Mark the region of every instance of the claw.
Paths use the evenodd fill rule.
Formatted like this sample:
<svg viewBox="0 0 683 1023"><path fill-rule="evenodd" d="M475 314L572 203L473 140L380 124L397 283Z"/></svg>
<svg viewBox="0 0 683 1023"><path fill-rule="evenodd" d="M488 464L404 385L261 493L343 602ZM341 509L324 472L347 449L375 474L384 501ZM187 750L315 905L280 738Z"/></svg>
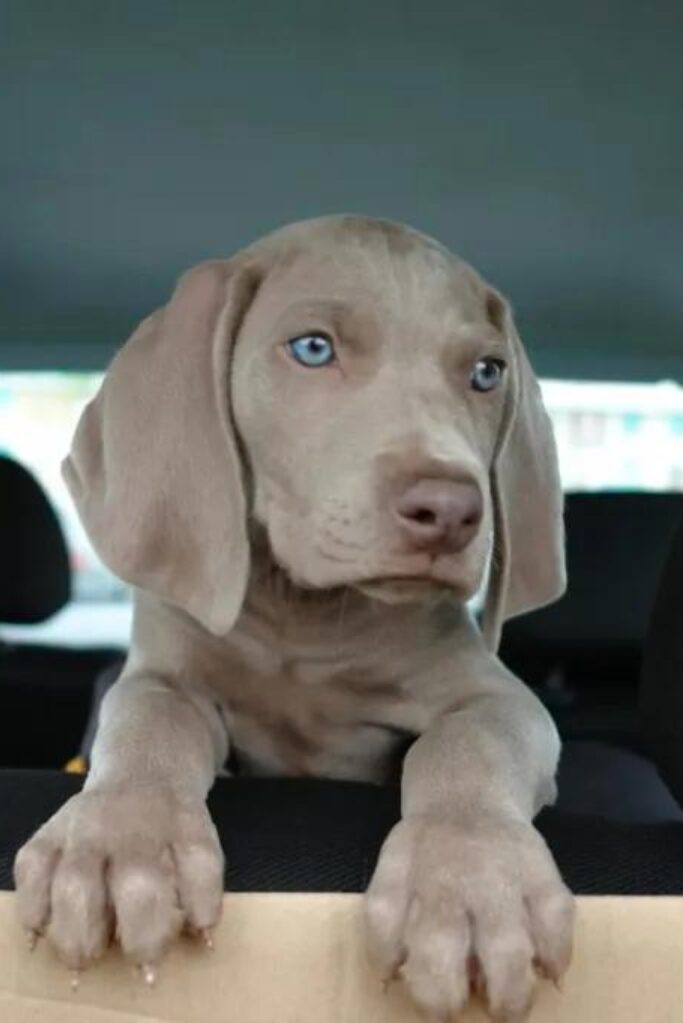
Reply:
<svg viewBox="0 0 683 1023"><path fill-rule="evenodd" d="M389 989L390 985L398 981L401 976L401 970L405 959L402 959L401 962L394 966L390 971L390 972L384 975L381 981L383 992L385 996Z"/></svg>
<svg viewBox="0 0 683 1023"><path fill-rule="evenodd" d="M40 938L40 932L34 929L30 929L26 931L26 936L28 947L30 952L34 951L37 945Z"/></svg>
<svg viewBox="0 0 683 1023"><path fill-rule="evenodd" d="M196 941L200 940L208 951L213 951L215 947L214 940L214 927L199 928L187 922L185 928L185 932L189 938Z"/></svg>
<svg viewBox="0 0 683 1023"><path fill-rule="evenodd" d="M78 969L70 971L70 986L72 991L75 992L79 989L81 977L80 972Z"/></svg>
<svg viewBox="0 0 683 1023"><path fill-rule="evenodd" d="M480 961L476 955L470 954L467 961L467 968L471 994L483 999L486 999L486 979Z"/></svg>
<svg viewBox="0 0 683 1023"><path fill-rule="evenodd" d="M142 976L145 982L148 987L154 987L156 980L156 971L153 965L149 964L142 964L141 967Z"/></svg>
<svg viewBox="0 0 683 1023"><path fill-rule="evenodd" d="M402 976L404 967L407 959L407 952L403 950L399 960L390 968L389 972L384 974L382 981L383 993L386 994L391 984L400 980Z"/></svg>
<svg viewBox="0 0 683 1023"><path fill-rule="evenodd" d="M534 967L537 974L541 979L550 981L560 993L562 989L562 977L551 964L536 959L534 962Z"/></svg>

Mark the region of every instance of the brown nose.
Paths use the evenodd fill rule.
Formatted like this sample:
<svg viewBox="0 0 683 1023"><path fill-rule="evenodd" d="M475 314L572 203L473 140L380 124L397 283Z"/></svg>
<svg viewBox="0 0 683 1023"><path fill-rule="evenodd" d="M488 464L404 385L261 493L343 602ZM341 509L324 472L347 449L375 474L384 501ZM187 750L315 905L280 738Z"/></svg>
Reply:
<svg viewBox="0 0 683 1023"><path fill-rule="evenodd" d="M481 522L483 513L483 503L480 488L473 482L442 479L422 479L408 487L396 501L395 508L404 537L414 549L425 550L435 553L457 553L463 551L474 538Z"/></svg>

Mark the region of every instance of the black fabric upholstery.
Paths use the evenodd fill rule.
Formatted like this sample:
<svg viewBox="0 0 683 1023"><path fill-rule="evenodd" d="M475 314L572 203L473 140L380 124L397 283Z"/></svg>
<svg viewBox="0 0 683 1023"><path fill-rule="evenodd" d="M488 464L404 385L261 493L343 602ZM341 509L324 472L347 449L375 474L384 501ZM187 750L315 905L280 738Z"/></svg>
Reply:
<svg viewBox="0 0 683 1023"><path fill-rule="evenodd" d="M566 595L554 605L512 621L506 631L506 644L532 642L538 650L550 649L554 657L562 651L569 655L579 650L605 652L622 649L638 652L646 636L653 602L674 534L683 513L683 493L604 492L568 494L566 501L566 543L569 586Z"/></svg>
<svg viewBox="0 0 683 1023"><path fill-rule="evenodd" d="M71 578L68 554L62 531L54 511L41 487L29 472L9 457L0 454L0 622L19 624L35 623L45 620L62 608L70 597Z"/></svg>
<svg viewBox="0 0 683 1023"><path fill-rule="evenodd" d="M641 695L643 723L649 747L663 777L679 801L683 806L683 518L671 549L661 581L652 615L644 659Z"/></svg>
<svg viewBox="0 0 683 1023"><path fill-rule="evenodd" d="M683 811L658 773L652 760L631 750L596 741L570 741L564 742L558 775L558 791L557 808L567 813L596 815L606 820L647 824L670 821L683 821Z"/></svg>
<svg viewBox="0 0 683 1023"><path fill-rule="evenodd" d="M563 738L600 740L642 749L638 709L638 697L643 647L659 579L676 528L683 512L683 493L606 492L568 494L566 501L567 563L569 586L566 594L558 603L509 622L504 631L501 658L534 688L554 715Z"/></svg>
<svg viewBox="0 0 683 1023"><path fill-rule="evenodd" d="M88 719L94 680L107 664L121 655L121 651L109 648L68 649L57 646L4 642L0 631L0 767L60 767L79 750ZM70 598L71 577L68 553L60 524L40 485L29 472L7 456L0 455L0 623L33 624L45 620L60 610Z"/></svg>
<svg viewBox="0 0 683 1023"><path fill-rule="evenodd" d="M227 857L226 888L238 891L363 891L370 879L382 841L399 814L398 790L354 783L302 780L220 780L211 793L209 803ZM537 821L569 886L578 894L683 894L683 822L636 824L611 822L599 817L548 810ZM12 888L11 867L17 849L82 783L80 778L55 772L2 771L0 775L0 889Z"/></svg>
<svg viewBox="0 0 683 1023"><path fill-rule="evenodd" d="M113 648L71 649L46 645L0 644L0 767L60 768L80 750L90 712L94 681L107 665L120 658L120 651Z"/></svg>

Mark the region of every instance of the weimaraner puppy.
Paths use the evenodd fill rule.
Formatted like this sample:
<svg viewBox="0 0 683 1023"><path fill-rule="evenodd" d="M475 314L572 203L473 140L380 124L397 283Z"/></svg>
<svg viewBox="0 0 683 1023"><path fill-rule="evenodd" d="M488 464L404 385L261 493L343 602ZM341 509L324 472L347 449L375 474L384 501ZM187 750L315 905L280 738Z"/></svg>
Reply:
<svg viewBox="0 0 683 1023"><path fill-rule="evenodd" d="M385 977L401 976L417 1005L438 1020L459 1014L474 987L484 993L494 1018L521 1019L531 1003L537 973L557 979L569 962L574 904L532 819L554 796L559 743L552 721L536 698L495 656L503 620L558 598L564 587L562 497L551 427L505 298L438 243L406 226L342 215L287 226L229 259L202 264L183 276L168 304L143 322L115 359L96 398L83 413L64 472L79 513L104 563L136 589L132 646L122 675L105 699L86 785L19 852L16 863L19 912L31 935L46 933L70 968L79 971L102 952L112 935L149 978L181 926L209 939L221 911L223 860L205 798L229 751L243 773L310 775L381 782L396 768L401 733L416 737L402 765L402 819L387 837L364 903L370 952ZM484 602L481 631L469 605L478 592Z"/></svg>

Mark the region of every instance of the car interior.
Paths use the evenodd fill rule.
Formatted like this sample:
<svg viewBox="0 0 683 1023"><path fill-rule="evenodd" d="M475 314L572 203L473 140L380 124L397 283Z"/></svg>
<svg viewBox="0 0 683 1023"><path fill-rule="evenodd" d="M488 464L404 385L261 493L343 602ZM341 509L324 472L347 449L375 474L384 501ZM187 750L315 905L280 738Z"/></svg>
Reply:
<svg viewBox="0 0 683 1023"><path fill-rule="evenodd" d="M0 323L0 888L10 889L15 852L51 813L82 786L102 693L115 681L126 654L131 594L108 577L79 532L56 478L77 416L132 326L163 301L182 270L205 258L227 255L273 226L321 213L354 210L416 224L483 268L514 300L520 327L555 418L566 497L567 593L558 603L507 623L500 658L538 694L554 718L563 741L556 805L543 811L538 823L572 889L580 893L682 894L683 884L683 631L673 609L683 601L683 293L679 281L683 144L674 68L680 67L681 13L659 2L644 16L634 0L621 5L618 25L588 1L550 12L534 4L508 19L503 3L442 5L437 15L389 1L328 6L267 4L267 17L254 19L252 5L199 3L189 20L180 6L151 2L103 7L77 2L52 7L31 1L6 5L0 100L3 134L3 290ZM218 780L209 801L230 865L225 884L233 890L363 891L369 881L381 842L400 812L397 788L306 778ZM552 405L549 397L570 384L573 406Z"/></svg>

